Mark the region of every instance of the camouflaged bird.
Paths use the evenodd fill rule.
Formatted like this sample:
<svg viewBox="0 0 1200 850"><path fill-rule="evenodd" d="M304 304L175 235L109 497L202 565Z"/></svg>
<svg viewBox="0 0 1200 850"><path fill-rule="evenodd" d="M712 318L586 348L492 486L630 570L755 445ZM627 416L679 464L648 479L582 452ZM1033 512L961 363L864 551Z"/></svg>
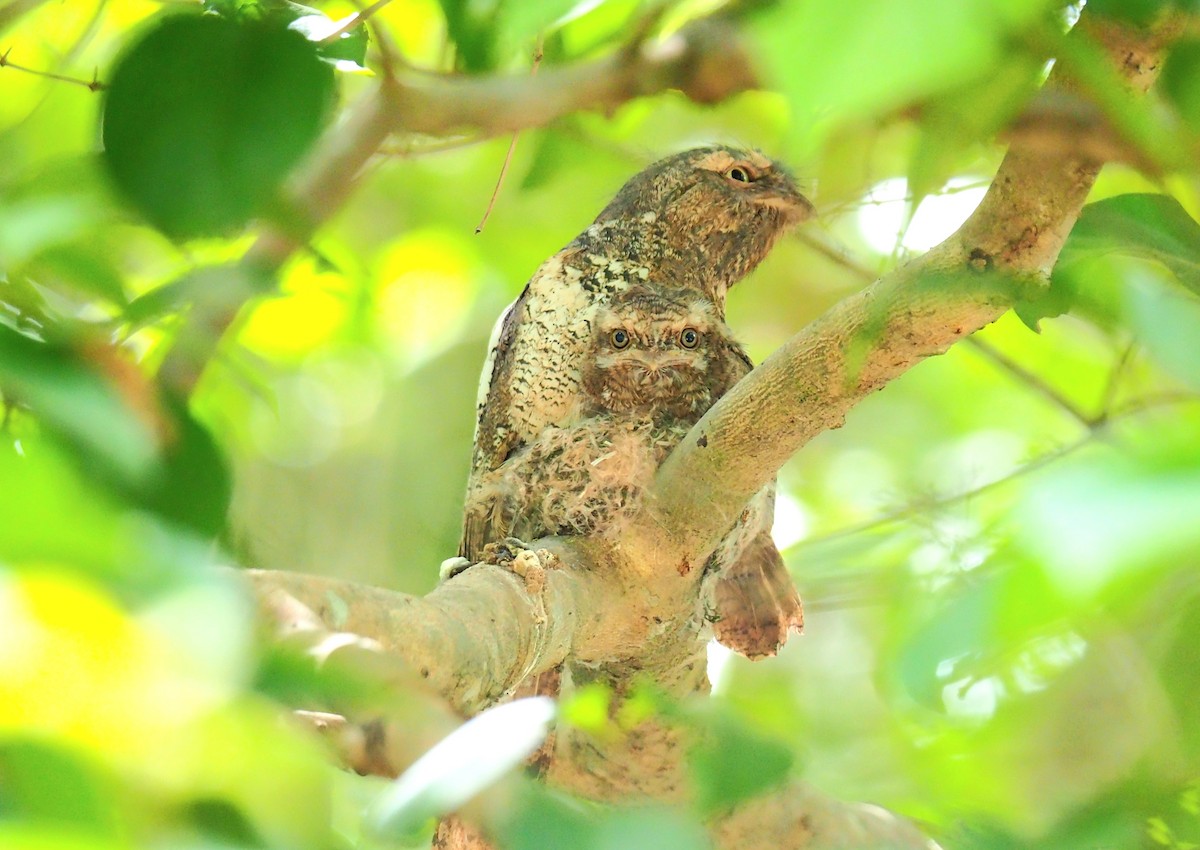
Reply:
<svg viewBox="0 0 1200 850"><path fill-rule="evenodd" d="M731 147L709 147L682 152L658 162L631 178L589 228L541 266L497 324L483 375L460 555L472 563L483 559L485 545L513 536L605 531L581 515L538 514L534 499L507 495L522 474L530 493L543 483L535 458L548 454L553 442L627 440L621 429L637 431L634 442L652 447L655 463L751 364L722 329L727 290L761 262L781 234L813 212L785 169L758 153ZM711 560L724 571L715 592L717 638L729 647L753 658L773 654L801 620L800 601L769 536L773 486L757 496ZM610 320L629 323L626 333L647 335L665 320L658 310L696 312L693 321L721 331L709 339L722 339L713 374L691 374L683 366L649 398L625 397L614 386L606 396L598 365L612 341L596 335ZM616 516L628 501L606 483L601 513Z"/></svg>
<svg viewBox="0 0 1200 850"><path fill-rule="evenodd" d="M635 511L659 464L710 406L753 367L705 295L689 289L670 290L637 284L596 311L591 347L580 365L582 390L579 415L563 426L549 425L533 442L518 449L498 468L482 475L472 488L464 526L483 529L494 539L513 537L532 540L545 535L619 535L625 518Z"/></svg>

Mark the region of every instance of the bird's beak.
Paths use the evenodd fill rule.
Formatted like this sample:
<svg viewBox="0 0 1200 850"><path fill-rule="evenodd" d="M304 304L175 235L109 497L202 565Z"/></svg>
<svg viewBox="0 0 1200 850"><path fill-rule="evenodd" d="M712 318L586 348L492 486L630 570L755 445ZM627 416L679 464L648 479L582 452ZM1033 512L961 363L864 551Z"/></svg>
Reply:
<svg viewBox="0 0 1200 850"><path fill-rule="evenodd" d="M760 199L759 204L777 210L784 216L787 225L794 225L811 218L815 212L815 208L810 200L792 187L787 186L778 194L773 194Z"/></svg>

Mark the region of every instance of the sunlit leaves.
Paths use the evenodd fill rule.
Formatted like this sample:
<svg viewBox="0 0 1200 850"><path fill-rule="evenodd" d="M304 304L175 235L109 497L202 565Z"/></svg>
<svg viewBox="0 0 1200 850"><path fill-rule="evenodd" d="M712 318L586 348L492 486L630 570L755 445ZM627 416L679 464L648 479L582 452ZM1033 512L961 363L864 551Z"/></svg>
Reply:
<svg viewBox="0 0 1200 850"><path fill-rule="evenodd" d="M176 641L172 626L132 618L94 585L68 572L44 570L21 573L0 572L0 613L6 626L0 634L0 739L0 762L6 770L1 796L6 811L38 821L55 809L54 822L74 821L75 831L101 838L114 835L114 823L122 824L121 834L142 817L182 816L190 806L225 805L261 840L291 846L318 841L327 828L322 762L303 740L278 724L273 710L237 694L237 682L222 665L203 664L195 646L186 651ZM237 655L246 653L249 606L241 610ZM218 825L193 820L196 832L213 832ZM36 736L41 752L21 743L23 736ZM67 787L77 790L76 800L59 799ZM111 799L121 799L120 807L106 808Z"/></svg>
<svg viewBox="0 0 1200 850"><path fill-rule="evenodd" d="M106 164L122 192L152 223L175 238L227 234L267 211L281 182L315 140L332 107L333 72L302 34L269 23L235 22L217 17L180 14L162 18L122 55L114 70L104 109L103 132Z"/></svg>
<svg viewBox="0 0 1200 850"><path fill-rule="evenodd" d="M990 0L974 3L915 0L852 0L842 3L813 2L778 4L772 13L763 15L758 31L774 84L787 95L793 111L793 132L810 144L842 121L885 110L948 88L948 81L978 75L1000 60L1007 47L1005 34L1035 23L1047 5L1043 0Z"/></svg>

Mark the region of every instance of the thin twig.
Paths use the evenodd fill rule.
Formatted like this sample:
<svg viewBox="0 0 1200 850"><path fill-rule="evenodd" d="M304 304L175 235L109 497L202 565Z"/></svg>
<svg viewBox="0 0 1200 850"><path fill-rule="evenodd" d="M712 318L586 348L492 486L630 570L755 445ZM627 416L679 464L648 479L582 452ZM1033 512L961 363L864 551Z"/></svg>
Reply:
<svg viewBox="0 0 1200 850"><path fill-rule="evenodd" d="M321 44L329 44L335 42L351 30L363 23L383 7L389 4L392 0L375 0L377 1L347 17L340 27L321 39Z"/></svg>
<svg viewBox="0 0 1200 850"><path fill-rule="evenodd" d="M1098 418L1102 421L1110 415L1112 406L1119 388L1120 382L1132 357L1136 344L1131 341L1125 347L1118 356L1108 377L1100 402Z"/></svg>
<svg viewBox="0 0 1200 850"><path fill-rule="evenodd" d="M1077 420L1087 428L1094 428L1103 418L1088 414L1050 385L1042 378L1014 361L1005 354L986 342L975 337L969 337L963 342L993 363L1005 370Z"/></svg>
<svg viewBox="0 0 1200 850"><path fill-rule="evenodd" d="M808 246L826 258L852 272L865 282L870 283L877 279L879 275L854 258L845 250L827 242L808 230L796 230L795 235L797 240Z"/></svg>
<svg viewBox="0 0 1200 850"><path fill-rule="evenodd" d="M404 158L416 157L459 149L485 141L489 137L482 135L468 135L418 144L411 138L405 142L401 143L382 145L378 153L382 156Z"/></svg>
<svg viewBox="0 0 1200 850"><path fill-rule="evenodd" d="M1200 395L1184 394L1165 394L1141 399L1113 415L1079 440L1040 456L1014 469L1007 474L975 488L904 507L884 515L820 535L809 537L796 544L793 548L798 550L873 531L910 518L918 514L934 512L975 498L1043 468L1097 441L1102 430L1160 407L1200 403Z"/></svg>
<svg viewBox="0 0 1200 850"><path fill-rule="evenodd" d="M90 81L83 79L46 71L42 71L14 63L8 57L12 51L11 47L0 54L0 68L7 67L36 76L82 86L94 92L107 88L105 84L98 80L98 68L94 73L93 77Z"/></svg>
<svg viewBox="0 0 1200 850"><path fill-rule="evenodd" d="M481 219L474 232L477 234L481 233L492 211L511 161L520 135L520 130L516 130L513 134L495 186L489 202ZM530 76L535 76L543 56L543 44L541 35L539 35L533 58Z"/></svg>

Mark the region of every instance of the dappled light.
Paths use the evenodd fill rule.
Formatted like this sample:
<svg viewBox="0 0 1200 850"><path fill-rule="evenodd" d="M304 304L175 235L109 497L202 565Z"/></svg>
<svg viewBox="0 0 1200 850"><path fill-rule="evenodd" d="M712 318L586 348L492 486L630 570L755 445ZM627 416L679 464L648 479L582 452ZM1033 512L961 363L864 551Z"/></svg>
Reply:
<svg viewBox="0 0 1200 850"><path fill-rule="evenodd" d="M839 3L593 0L393 0L382 2L0 0L0 848L445 848L451 850L790 848L1170 848L1200 846L1200 11L1184 0L845 0Z"/></svg>

